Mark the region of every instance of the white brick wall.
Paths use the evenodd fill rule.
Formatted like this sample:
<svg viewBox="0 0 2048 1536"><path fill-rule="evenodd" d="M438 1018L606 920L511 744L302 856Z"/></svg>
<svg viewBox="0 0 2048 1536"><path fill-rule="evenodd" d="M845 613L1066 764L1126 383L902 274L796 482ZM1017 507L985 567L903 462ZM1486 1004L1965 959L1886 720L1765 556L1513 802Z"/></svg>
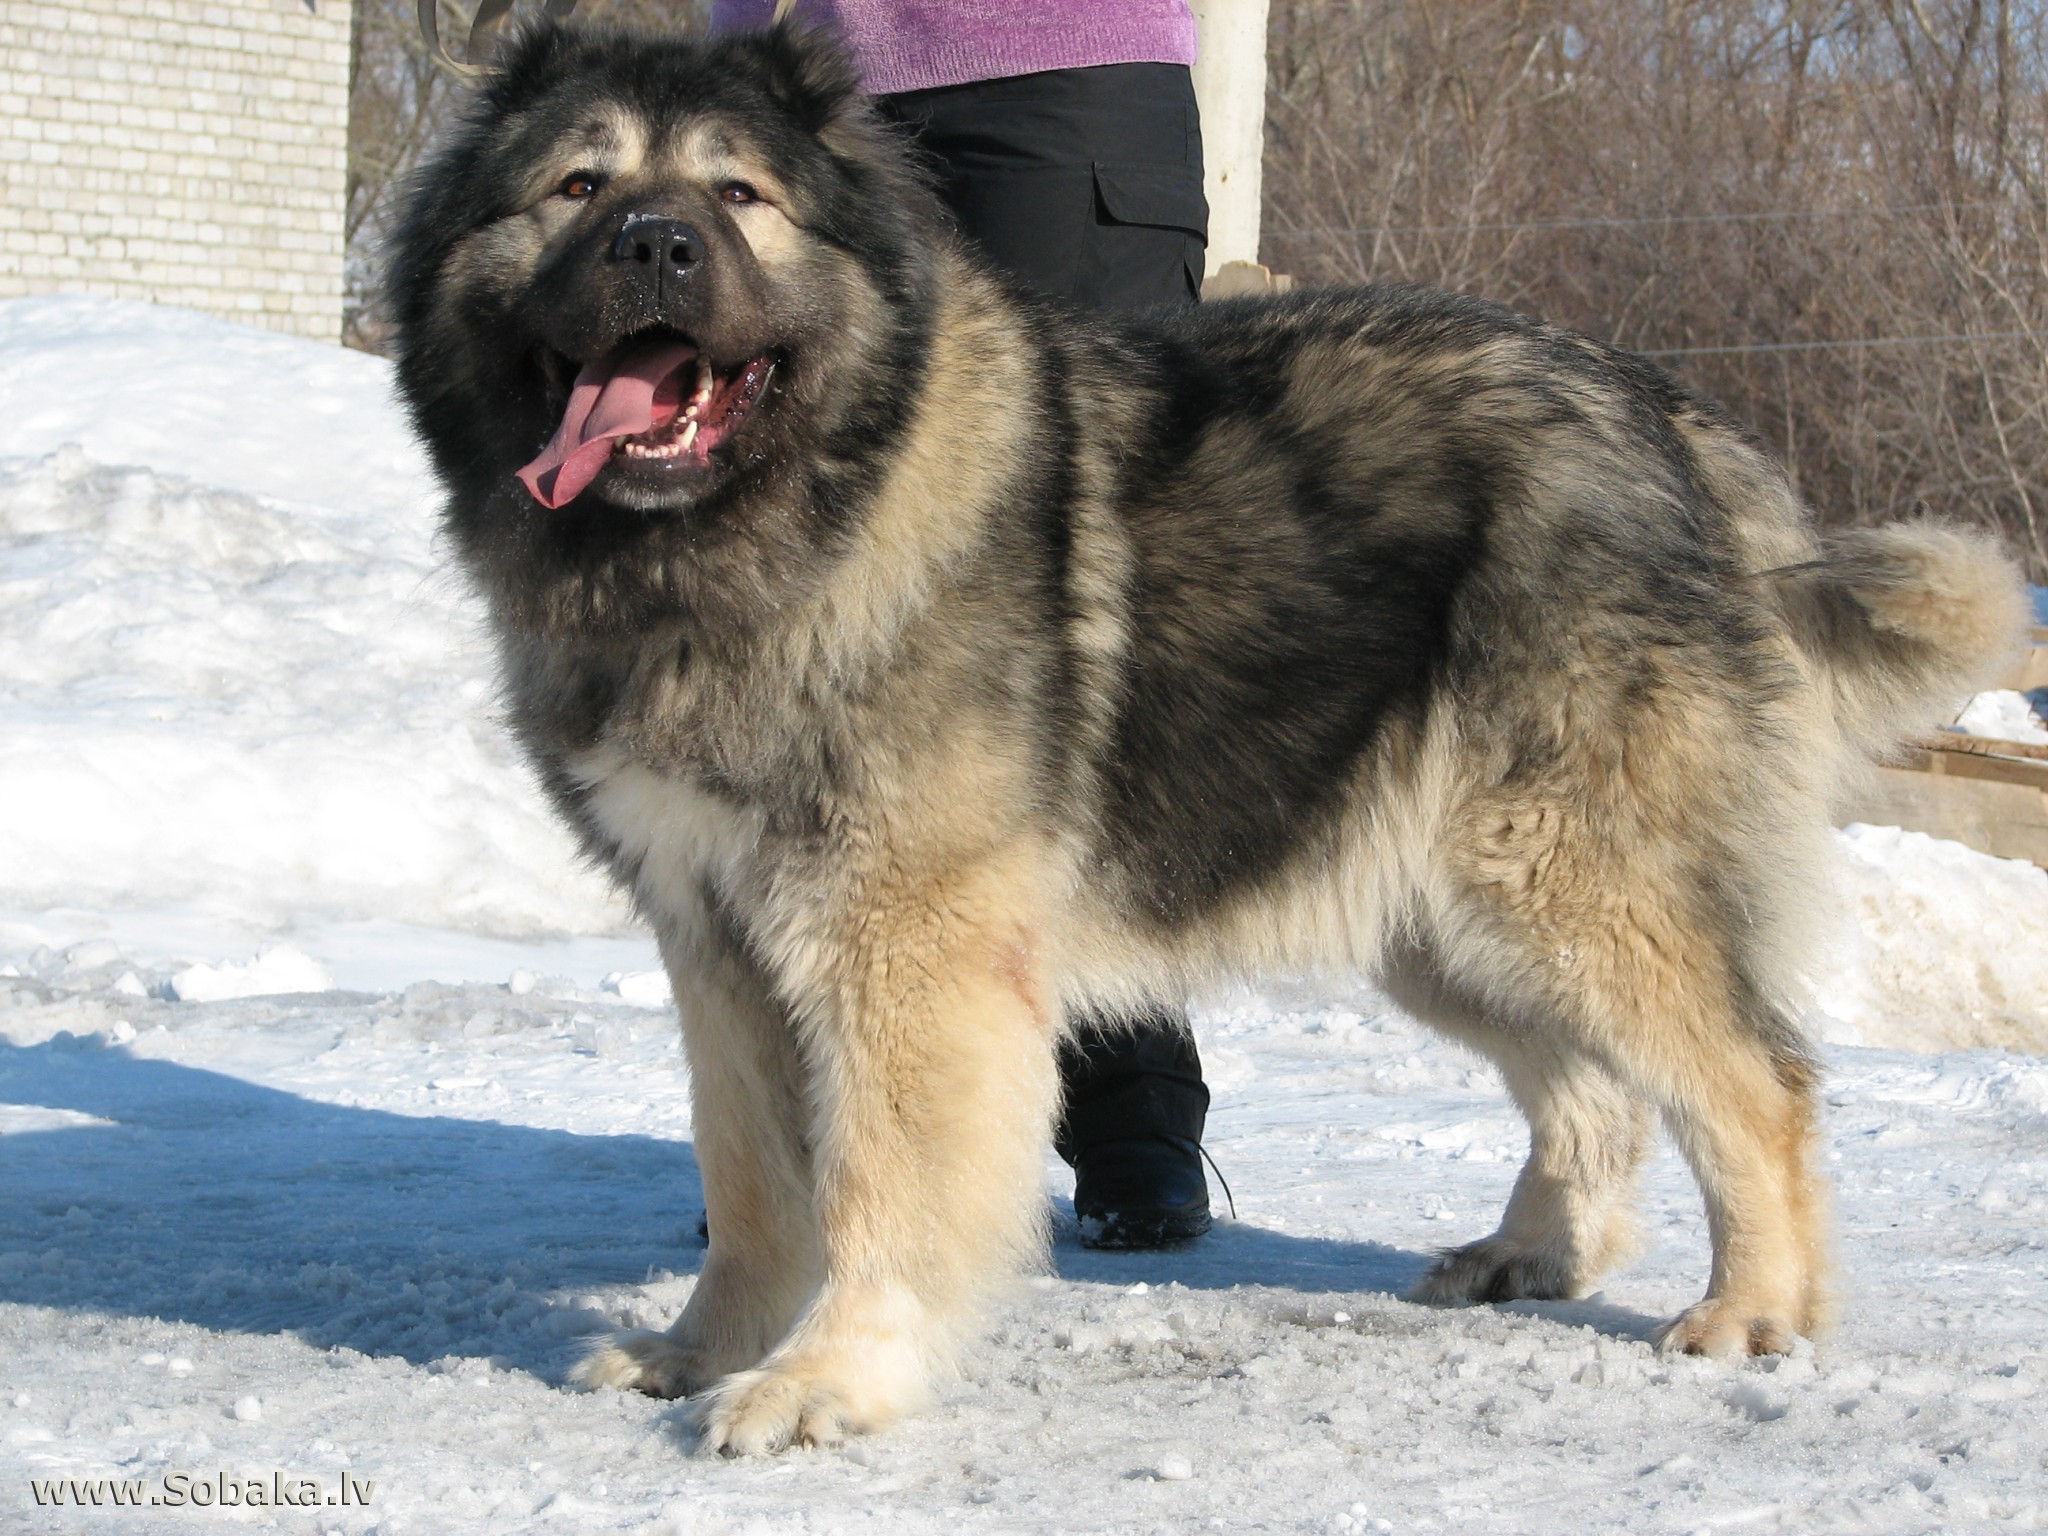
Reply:
<svg viewBox="0 0 2048 1536"><path fill-rule="evenodd" d="M296 334L337 341L341 335L350 3L338 0L0 0L0 298L47 292L85 292L186 305Z"/></svg>

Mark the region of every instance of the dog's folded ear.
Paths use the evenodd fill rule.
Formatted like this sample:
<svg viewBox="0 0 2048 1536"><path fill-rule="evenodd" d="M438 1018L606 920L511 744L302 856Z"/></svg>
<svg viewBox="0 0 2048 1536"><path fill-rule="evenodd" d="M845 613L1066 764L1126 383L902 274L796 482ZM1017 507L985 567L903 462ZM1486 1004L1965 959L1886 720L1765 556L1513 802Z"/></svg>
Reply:
<svg viewBox="0 0 2048 1536"><path fill-rule="evenodd" d="M768 72L769 91L795 115L807 132L822 136L836 123L864 110L866 104L860 74L848 48L832 28L779 19L760 39L762 57Z"/></svg>
<svg viewBox="0 0 2048 1536"><path fill-rule="evenodd" d="M579 54L581 32L545 15L498 25L486 42L490 66L476 71L487 97L501 109L535 98L563 77Z"/></svg>
<svg viewBox="0 0 2048 1536"><path fill-rule="evenodd" d="M865 208L883 204L898 209L904 230L921 232L907 247L919 263L928 255L928 236L949 225L935 193L928 168L908 152L908 140L876 112L852 54L833 26L778 19L767 31L745 35L743 43L763 70L768 91L837 162L846 187ZM815 210L821 228L832 228L847 241L859 238L828 206Z"/></svg>

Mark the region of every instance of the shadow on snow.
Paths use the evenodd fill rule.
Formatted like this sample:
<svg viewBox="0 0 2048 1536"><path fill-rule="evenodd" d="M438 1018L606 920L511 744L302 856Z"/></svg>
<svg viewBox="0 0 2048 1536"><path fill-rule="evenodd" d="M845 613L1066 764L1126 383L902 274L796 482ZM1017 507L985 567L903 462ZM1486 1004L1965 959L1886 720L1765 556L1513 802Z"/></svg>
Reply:
<svg viewBox="0 0 2048 1536"><path fill-rule="evenodd" d="M605 1320L561 1297L564 1290L643 1282L653 1270L693 1271L703 1255L695 1230L702 1189L690 1144L638 1135L604 1136L326 1104L200 1069L72 1044L63 1037L45 1046L0 1048L0 1101L80 1112L115 1123L0 1135L0 1300L157 1317L232 1332L292 1332L309 1343L425 1362L448 1355L480 1356L559 1381L580 1340Z"/></svg>
<svg viewBox="0 0 2048 1536"><path fill-rule="evenodd" d="M563 1293L644 1282L653 1272L693 1273L701 1262L702 1185L690 1143L636 1135L586 1135L507 1124L331 1105L195 1068L59 1039L33 1048L0 1045L0 1102L78 1112L106 1122L0 1135L0 1301L159 1318L227 1332L290 1332L310 1344L420 1362L476 1356L559 1383L583 1339L610 1322ZM1060 1276L1083 1281L1401 1294L1422 1272L1425 1256L1381 1244L1297 1237L1231 1222L1191 1248L1166 1254L1092 1254L1073 1240L1069 1213L1053 1257ZM1646 1336L1654 1320L1597 1302L1517 1307L1626 1336Z"/></svg>

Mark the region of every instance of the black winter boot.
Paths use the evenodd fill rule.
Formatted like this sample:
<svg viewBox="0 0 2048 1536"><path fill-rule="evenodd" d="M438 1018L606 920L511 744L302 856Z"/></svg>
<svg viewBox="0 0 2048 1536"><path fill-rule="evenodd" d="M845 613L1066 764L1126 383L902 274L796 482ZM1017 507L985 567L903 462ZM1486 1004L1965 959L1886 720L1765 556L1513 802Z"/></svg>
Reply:
<svg viewBox="0 0 2048 1536"><path fill-rule="evenodd" d="M1212 1221L1199 1148L1209 1097L1185 1013L1164 1010L1127 1022L1082 1021L1059 1057L1065 1104L1054 1145L1076 1171L1074 1203L1084 1246L1101 1249L1148 1250L1179 1246L1209 1231Z"/></svg>

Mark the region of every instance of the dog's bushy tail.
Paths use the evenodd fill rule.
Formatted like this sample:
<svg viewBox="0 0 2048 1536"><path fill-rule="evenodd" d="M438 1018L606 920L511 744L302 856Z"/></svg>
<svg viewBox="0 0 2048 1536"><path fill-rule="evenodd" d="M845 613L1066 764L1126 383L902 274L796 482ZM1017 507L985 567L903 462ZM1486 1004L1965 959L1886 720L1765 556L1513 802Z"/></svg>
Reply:
<svg viewBox="0 0 2048 1536"><path fill-rule="evenodd" d="M1950 525L1921 522L1829 533L1821 539L1818 557L1771 573L1792 635L1831 711L1844 748L1867 759L1888 754L1908 732L1935 724L1972 692L1989 685L2022 643L2028 615L2027 595L2019 570L1991 534Z"/></svg>

